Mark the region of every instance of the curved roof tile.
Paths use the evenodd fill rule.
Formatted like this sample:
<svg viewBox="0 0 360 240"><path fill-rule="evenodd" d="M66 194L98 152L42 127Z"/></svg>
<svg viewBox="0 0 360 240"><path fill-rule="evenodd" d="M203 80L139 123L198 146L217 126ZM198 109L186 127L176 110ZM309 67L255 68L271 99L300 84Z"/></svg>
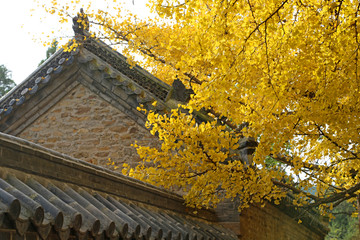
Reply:
<svg viewBox="0 0 360 240"><path fill-rule="evenodd" d="M121 240L125 239L168 240L202 240L234 240L238 237L229 230L216 223L216 219L212 211L200 210L201 214L195 216L192 211L183 205L183 201L179 196L139 181L45 148L33 143L0 132L0 224L1 228L16 229L21 236L35 231L43 239L47 239L52 234L56 234L60 240L67 240L71 236L76 236L80 239L87 239L87 235L95 239L102 239Z"/></svg>
<svg viewBox="0 0 360 240"><path fill-rule="evenodd" d="M126 203L120 200L110 196L104 196L98 193L91 194L89 191L81 188L76 189L66 184L56 185L52 183L43 184L32 178L22 181L13 175L8 175L0 179L0 212L9 214L10 221L14 222L17 230L20 234L24 234L30 221L42 238L46 239L52 226L62 240L68 239L71 229L81 235L88 234L94 237L102 235L107 238L124 239L138 238L151 239L232 239L236 239L235 236L219 226L206 222L206 223L167 211L158 211L139 206L132 203ZM15 224L19 222L24 224Z"/></svg>

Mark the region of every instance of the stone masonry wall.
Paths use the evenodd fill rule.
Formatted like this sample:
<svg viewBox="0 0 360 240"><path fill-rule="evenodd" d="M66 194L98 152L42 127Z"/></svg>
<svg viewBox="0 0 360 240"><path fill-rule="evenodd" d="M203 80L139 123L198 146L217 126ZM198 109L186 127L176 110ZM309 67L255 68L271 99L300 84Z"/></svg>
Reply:
<svg viewBox="0 0 360 240"><path fill-rule="evenodd" d="M18 135L20 137L54 150L86 161L95 164L103 166L107 166L108 158L120 164L126 162L133 166L140 160L135 149L131 146L136 140L139 144L146 145L156 145L156 139L150 134L148 130L138 124L129 117L103 100L98 96L82 85L79 85L54 106Z"/></svg>

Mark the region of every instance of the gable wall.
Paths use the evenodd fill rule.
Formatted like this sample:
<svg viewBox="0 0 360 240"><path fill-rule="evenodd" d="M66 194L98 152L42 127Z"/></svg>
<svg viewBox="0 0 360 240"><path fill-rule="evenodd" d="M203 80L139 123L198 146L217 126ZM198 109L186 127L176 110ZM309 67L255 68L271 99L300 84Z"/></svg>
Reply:
<svg viewBox="0 0 360 240"><path fill-rule="evenodd" d="M131 146L136 140L139 144L150 145L156 144L155 138L145 128L140 126L132 119L105 101L85 87L80 84L49 110L18 135L20 137L54 150L97 165L107 166L108 158L110 158L117 163L128 163L133 166L140 160L135 149Z"/></svg>

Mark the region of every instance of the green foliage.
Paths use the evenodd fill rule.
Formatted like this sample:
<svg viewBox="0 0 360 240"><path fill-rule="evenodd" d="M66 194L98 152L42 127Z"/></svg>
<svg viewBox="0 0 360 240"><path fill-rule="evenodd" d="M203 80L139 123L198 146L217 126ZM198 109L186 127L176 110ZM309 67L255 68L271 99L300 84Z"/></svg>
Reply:
<svg viewBox="0 0 360 240"><path fill-rule="evenodd" d="M0 97L4 96L6 93L14 87L16 86L15 82L11 79L11 71L7 69L4 65L0 65Z"/></svg>
<svg viewBox="0 0 360 240"><path fill-rule="evenodd" d="M46 58L42 60L41 61L38 65L39 67L42 64L56 52L58 46L58 42L55 40L53 40L53 42L49 48L47 49L46 54Z"/></svg>
<svg viewBox="0 0 360 240"><path fill-rule="evenodd" d="M327 237L326 236L326 240L351 240L360 239L358 218L357 217L353 217L352 218L351 213L356 212L356 211L355 207L351 204L347 202L343 202L343 203L338 206L339 207L334 208L334 213L339 213L337 214L333 214L337 217L335 219L331 221L329 225L330 231Z"/></svg>

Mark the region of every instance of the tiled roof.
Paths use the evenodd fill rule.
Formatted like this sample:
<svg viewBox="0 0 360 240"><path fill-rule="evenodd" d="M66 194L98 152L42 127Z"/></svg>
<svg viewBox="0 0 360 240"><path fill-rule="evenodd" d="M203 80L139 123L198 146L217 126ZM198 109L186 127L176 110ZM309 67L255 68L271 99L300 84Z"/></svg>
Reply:
<svg viewBox="0 0 360 240"><path fill-rule="evenodd" d="M68 156L12 136L0 133L0 228L15 229L21 236L30 231L38 233L42 239L47 239L50 233L58 235L61 240L67 240L70 235L77 235L81 240L85 236L100 237L100 239L179 239L224 239L228 240L237 239L236 235L232 232L215 223L213 213L203 210L199 210L198 217L194 216L193 210L186 208L179 196L152 186Z"/></svg>
<svg viewBox="0 0 360 240"><path fill-rule="evenodd" d="M165 101L171 87L165 83L155 77L137 65L133 67L130 66L126 59L123 55L116 51L111 50L111 48L105 44L99 41L97 42L94 40L90 39L84 44L84 48L88 50L93 53L111 66L119 71L138 84L142 87L155 95L159 100Z"/></svg>
<svg viewBox="0 0 360 240"><path fill-rule="evenodd" d="M0 99L0 119L10 114L13 110L15 108L21 105L34 94L38 91L39 87L43 87L47 85L51 80L54 76L62 71L64 67L72 64L74 60L74 53L64 52L61 50L55 54L31 75L24 81L18 85L7 94Z"/></svg>
<svg viewBox="0 0 360 240"><path fill-rule="evenodd" d="M130 203L126 203L111 196L104 196L98 193L91 193L87 190L80 188L75 189L66 184L57 185L50 182L44 184L40 183L33 178L29 178L23 181L12 175L8 175L0 179L0 212L7 213L19 233L23 236L31 223L44 240L45 240L53 227L62 240L68 239L71 230L76 231L77 234L81 236L88 234L92 236L102 235L107 238L136 239L140 238L151 239L236 239L233 234L218 225L207 223L167 211L150 209ZM18 221L25 223L21 225L15 223Z"/></svg>
<svg viewBox="0 0 360 240"><path fill-rule="evenodd" d="M85 64L98 59L98 66L92 65L92 71L99 70L109 71L108 76L104 76L104 78L116 80L109 83L113 86L109 87L111 91L120 86L125 89L127 93L136 95L139 103L149 104L155 100L162 102L165 101L172 87L155 77L142 68L138 66L131 67L127 62L125 57L119 53L113 50L101 41L96 41L91 39L76 51L71 52L63 52L61 49L50 58L32 74L25 80L6 95L0 99L0 120L12 113L14 109L21 105L41 89L47 86L61 73L69 66L76 64ZM85 53L79 49L85 49L94 55ZM103 65L107 63L109 67ZM81 60L76 61L77 57ZM99 60L103 62L100 65ZM117 81L118 78L123 81Z"/></svg>

